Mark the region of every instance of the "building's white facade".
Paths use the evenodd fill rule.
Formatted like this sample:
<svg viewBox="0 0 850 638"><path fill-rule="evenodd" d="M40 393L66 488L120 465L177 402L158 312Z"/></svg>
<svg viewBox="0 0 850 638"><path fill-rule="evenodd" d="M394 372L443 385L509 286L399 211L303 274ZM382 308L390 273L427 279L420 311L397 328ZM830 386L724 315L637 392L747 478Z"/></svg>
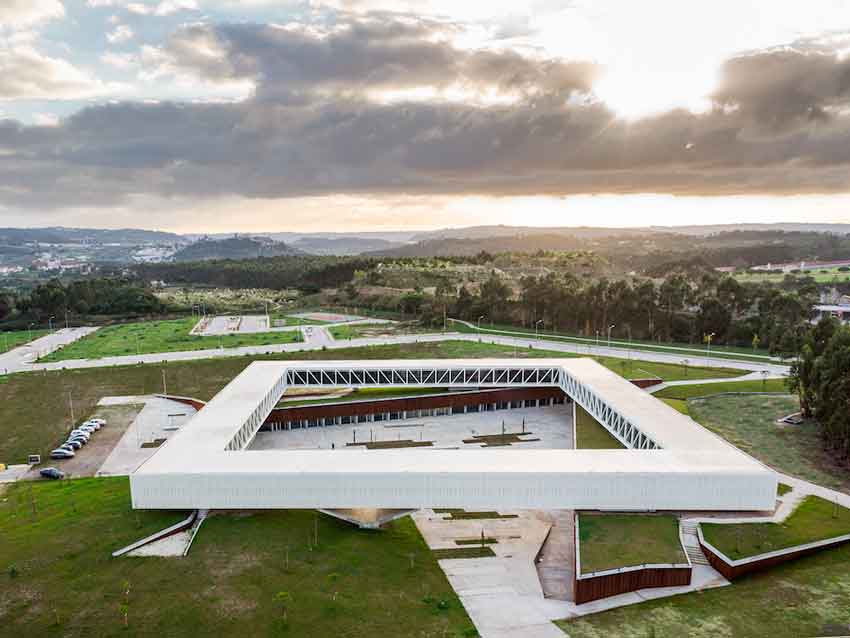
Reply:
<svg viewBox="0 0 850 638"><path fill-rule="evenodd" d="M777 483L776 474L685 416L590 359L497 360L431 360L339 362L254 362L227 386L131 477L133 507L146 509L233 508L409 508L434 507L653 510L768 510L774 507ZM457 387L558 386L630 449L620 450L438 450L418 448L361 452L321 450L245 450L287 387L441 386Z"/></svg>

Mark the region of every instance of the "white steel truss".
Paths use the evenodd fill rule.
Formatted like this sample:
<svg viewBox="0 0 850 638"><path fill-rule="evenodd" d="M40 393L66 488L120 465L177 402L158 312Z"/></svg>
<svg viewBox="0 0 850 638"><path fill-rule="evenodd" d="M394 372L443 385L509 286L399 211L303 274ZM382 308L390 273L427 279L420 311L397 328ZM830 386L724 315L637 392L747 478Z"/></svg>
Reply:
<svg viewBox="0 0 850 638"><path fill-rule="evenodd" d="M323 387L417 387L443 386L464 387L529 387L556 386L588 412L628 449L657 449L661 447L629 420L579 380L562 369L549 365L516 367L508 366L440 366L418 367L379 366L365 368L361 366L342 367L338 365L318 368L314 364L308 367L291 366L287 368L280 385L272 391L282 394L286 387L318 388ZM244 450L251 442L274 406L271 393L225 447L229 451Z"/></svg>
<svg viewBox="0 0 850 638"><path fill-rule="evenodd" d="M549 509L762 510L774 506L777 482L776 473L591 359L501 360L465 360L313 362L253 362L130 476L133 506L141 509L336 508L503 507ZM248 450L251 440L289 387L444 386L462 388L557 386L630 450L407 450L390 450L366 453L325 450Z"/></svg>

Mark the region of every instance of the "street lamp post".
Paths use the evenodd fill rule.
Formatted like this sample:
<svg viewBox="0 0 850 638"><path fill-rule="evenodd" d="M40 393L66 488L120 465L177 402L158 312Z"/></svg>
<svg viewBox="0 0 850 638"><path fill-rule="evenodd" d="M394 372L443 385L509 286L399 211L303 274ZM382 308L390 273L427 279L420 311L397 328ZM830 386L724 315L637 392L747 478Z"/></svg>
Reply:
<svg viewBox="0 0 850 638"><path fill-rule="evenodd" d="M485 318L485 315L483 315L478 317L477 322L477 327L479 342L481 339L481 328L480 326L481 320Z"/></svg>
<svg viewBox="0 0 850 638"><path fill-rule="evenodd" d="M34 322L30 322L28 325L28 341L32 341L32 326L35 325Z"/></svg>
<svg viewBox="0 0 850 638"><path fill-rule="evenodd" d="M52 331L53 327L53 320L55 319L55 315L51 315L48 319L48 327L49 331Z"/></svg>
<svg viewBox="0 0 850 638"><path fill-rule="evenodd" d="M596 331L596 346L598 349L599 345L599 337L600 333L598 329Z"/></svg>
<svg viewBox="0 0 850 638"><path fill-rule="evenodd" d="M616 327L615 324L611 324L608 328L608 334L607 332L608 342L608 346L610 349L611 345L611 334L612 330Z"/></svg>
<svg viewBox="0 0 850 638"><path fill-rule="evenodd" d="M541 319L536 321L535 326L535 337L539 342L539 337L538 326L545 321Z"/></svg>
<svg viewBox="0 0 850 638"><path fill-rule="evenodd" d="M716 333L713 332L706 335L707 349L707 356L710 357L711 351L711 344L712 340Z"/></svg>

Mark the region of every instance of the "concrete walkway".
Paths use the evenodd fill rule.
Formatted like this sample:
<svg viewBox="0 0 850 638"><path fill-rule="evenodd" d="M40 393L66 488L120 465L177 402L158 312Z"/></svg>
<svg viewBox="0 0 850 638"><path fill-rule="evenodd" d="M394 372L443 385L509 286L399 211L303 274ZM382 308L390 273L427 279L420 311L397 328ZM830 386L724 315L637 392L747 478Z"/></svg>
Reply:
<svg viewBox="0 0 850 638"><path fill-rule="evenodd" d="M9 374L29 369L39 357L43 357L97 330L96 326L76 328L61 329L10 350L0 355L0 374Z"/></svg>

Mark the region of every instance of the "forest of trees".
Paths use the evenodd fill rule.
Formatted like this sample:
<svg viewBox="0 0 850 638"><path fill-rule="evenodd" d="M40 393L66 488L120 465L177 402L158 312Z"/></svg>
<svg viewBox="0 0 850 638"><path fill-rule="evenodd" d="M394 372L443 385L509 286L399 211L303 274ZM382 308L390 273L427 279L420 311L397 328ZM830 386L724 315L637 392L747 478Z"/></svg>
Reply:
<svg viewBox="0 0 850 638"><path fill-rule="evenodd" d="M18 297L10 293L0 296L0 321L16 315L41 323L45 323L52 316L58 324L64 321L66 311L74 316L107 315L139 316L164 312L163 304L147 287L137 281L124 278L93 278L77 280L66 284L58 280L52 280L37 286L26 296Z"/></svg>
<svg viewBox="0 0 850 638"><path fill-rule="evenodd" d="M834 455L844 461L850 460L850 327L842 325L834 318L825 318L806 330L798 358L792 366L790 386L799 396L802 415L816 420L825 444Z"/></svg>
<svg viewBox="0 0 850 638"><path fill-rule="evenodd" d="M781 285L765 284L742 284L732 277L711 271L693 272L681 271L660 280L637 278L610 280L606 278L582 278L567 274L523 277L517 294L495 272L473 292L464 285L456 291L450 286L438 285L433 295L422 292L407 293L394 301L378 298L356 297L356 291L349 287L347 294L358 303L420 315L426 323L441 323L444 312L450 317L474 321L484 315L485 324L506 324L531 327L541 320L543 329L587 335L606 334L609 326L614 325L618 338L701 343L710 334L713 343L765 348L773 352L791 355L798 350L813 305L819 296L817 287L812 280L790 277ZM395 308L386 308L387 303L395 303Z"/></svg>
<svg viewBox="0 0 850 638"><path fill-rule="evenodd" d="M194 262L144 264L136 267L137 274L144 280L163 280L170 283L199 284L236 288L264 288L276 290L298 289L304 292L315 292L323 288L339 286L351 280L357 270L373 267L377 261L360 257L345 257L300 255L290 256L266 257L248 260L213 260Z"/></svg>

